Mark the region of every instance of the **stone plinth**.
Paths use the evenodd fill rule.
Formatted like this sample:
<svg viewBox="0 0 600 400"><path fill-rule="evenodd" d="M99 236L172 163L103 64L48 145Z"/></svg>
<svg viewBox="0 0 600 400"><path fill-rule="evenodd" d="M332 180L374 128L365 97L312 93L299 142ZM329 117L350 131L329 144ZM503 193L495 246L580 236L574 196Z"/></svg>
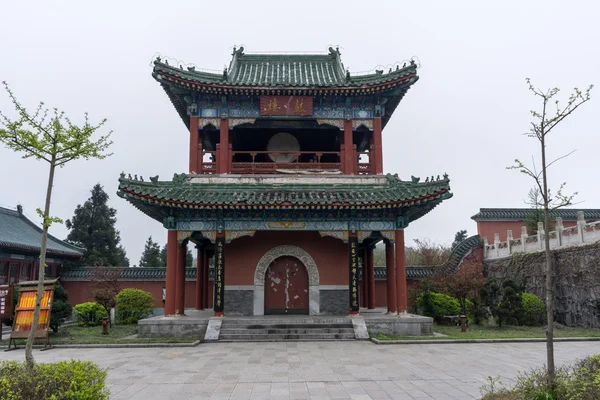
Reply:
<svg viewBox="0 0 600 400"><path fill-rule="evenodd" d="M184 316L171 316L169 317L161 316L144 319L138 322L138 333L139 337L190 337L199 339L203 339L207 328L208 322L213 313L212 310L201 311L193 310L186 310Z"/></svg>
<svg viewBox="0 0 600 400"><path fill-rule="evenodd" d="M405 336L433 336L433 319L429 317L405 313L400 315L391 315L372 313L362 313L369 333L372 336L380 333L388 335Z"/></svg>

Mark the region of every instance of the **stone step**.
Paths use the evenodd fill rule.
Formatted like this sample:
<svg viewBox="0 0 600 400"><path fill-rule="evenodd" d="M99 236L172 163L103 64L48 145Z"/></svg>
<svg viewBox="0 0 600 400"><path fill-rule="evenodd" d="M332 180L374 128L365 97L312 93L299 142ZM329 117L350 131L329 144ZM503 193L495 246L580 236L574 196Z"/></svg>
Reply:
<svg viewBox="0 0 600 400"><path fill-rule="evenodd" d="M234 325L232 324L241 325L287 325L291 324L295 325L299 324L320 325L329 324L327 325L336 324L343 324L352 325L351 319L347 318L325 318L321 319L313 318L276 318L268 319L246 318L226 318L222 320L224 325Z"/></svg>
<svg viewBox="0 0 600 400"><path fill-rule="evenodd" d="M219 337L219 341L277 341L300 340L310 341L317 340L355 340L354 333L332 333L310 334L269 334L265 335L257 334L227 334L221 333Z"/></svg>
<svg viewBox="0 0 600 400"><path fill-rule="evenodd" d="M253 323L245 325L241 324L231 324L224 322L222 325L222 329L228 328L237 329L352 329L353 327L352 323L338 324L280 324L257 324Z"/></svg>
<svg viewBox="0 0 600 400"><path fill-rule="evenodd" d="M222 327L220 331L220 335L227 334L313 334L336 333L341 333L354 334L354 329L350 327L348 328L324 328L320 327L297 329L275 329L271 328L261 329L249 329L233 327Z"/></svg>

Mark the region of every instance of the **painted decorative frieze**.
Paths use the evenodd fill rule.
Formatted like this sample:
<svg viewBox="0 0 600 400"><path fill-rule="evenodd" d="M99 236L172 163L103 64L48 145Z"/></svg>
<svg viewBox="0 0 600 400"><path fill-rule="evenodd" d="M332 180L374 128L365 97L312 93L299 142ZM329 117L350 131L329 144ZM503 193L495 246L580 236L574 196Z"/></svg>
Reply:
<svg viewBox="0 0 600 400"><path fill-rule="evenodd" d="M229 129L233 129L235 127L239 125L246 124L254 124L256 120L256 118L229 118L228 124L229 128Z"/></svg>
<svg viewBox="0 0 600 400"><path fill-rule="evenodd" d="M352 127L355 131L358 127L363 126L369 129L369 130L373 130L373 120L371 119L353 119L352 122Z"/></svg>
<svg viewBox="0 0 600 400"><path fill-rule="evenodd" d="M209 125L213 125L214 127L219 128L220 124L220 123L218 118L200 118L199 117L198 122L199 129L203 129L205 126Z"/></svg>
<svg viewBox="0 0 600 400"><path fill-rule="evenodd" d="M384 239L386 239L392 242L396 241L395 240L395 231L391 230L382 230L384 231L380 231L380 233Z"/></svg>
<svg viewBox="0 0 600 400"><path fill-rule="evenodd" d="M216 231L212 230L210 231L202 231L200 232L204 238L208 239L211 243L215 243L216 241Z"/></svg>
<svg viewBox="0 0 600 400"><path fill-rule="evenodd" d="M213 230L217 230L216 221L177 221L177 229L182 231L186 230L187 231L196 231Z"/></svg>
<svg viewBox="0 0 600 400"><path fill-rule="evenodd" d="M371 236L372 232L373 231L368 230L366 231L362 230L364 231L358 231L357 234L357 239L359 243L361 243L367 238Z"/></svg>

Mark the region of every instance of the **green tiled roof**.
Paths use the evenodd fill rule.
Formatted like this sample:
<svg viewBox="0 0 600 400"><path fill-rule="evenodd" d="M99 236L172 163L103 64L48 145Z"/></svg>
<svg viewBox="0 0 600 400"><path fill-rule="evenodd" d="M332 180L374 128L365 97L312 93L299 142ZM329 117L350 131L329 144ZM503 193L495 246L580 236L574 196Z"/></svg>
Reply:
<svg viewBox="0 0 600 400"><path fill-rule="evenodd" d="M17 210L0 207L0 246L9 249L18 249L30 251L39 251L41 243L42 229L35 223L30 220ZM47 248L48 253L70 257L80 258L83 254L83 250L75 246L69 244L51 235L48 235Z"/></svg>
<svg viewBox="0 0 600 400"><path fill-rule="evenodd" d="M242 48L234 51L230 66L222 73L214 73L197 71L193 68L184 69L177 66L171 66L158 59L154 64L154 75L157 80L159 75L164 74L189 82L211 85L218 85L240 87L272 87L311 88L355 88L383 84L397 80L404 77L414 76L416 82L416 64L412 63L387 72L379 71L375 73L364 75L351 75L345 69L340 59L340 52L331 48L328 54L246 54Z"/></svg>
<svg viewBox="0 0 600 400"><path fill-rule="evenodd" d="M346 182L356 180L357 184L332 184L317 177L307 178L302 182L313 180L314 184L288 184L282 183L274 184L258 183L254 184L232 183L226 184L204 183L191 183L195 176L180 175L176 174L172 181L157 181L146 182L139 180L126 179L123 174L119 180L118 195L135 204L140 202L154 206L163 206L189 208L223 207L227 208L256 207L291 207L296 208L325 206L336 208L406 207L430 203L434 205L451 196L448 176L441 179L424 182L403 181L392 175L365 178L365 176L348 177ZM256 182L269 182L270 177L264 180ZM377 182L366 185L365 181Z"/></svg>
<svg viewBox="0 0 600 400"><path fill-rule="evenodd" d="M470 218L476 221L524 221L534 210L530 208L481 208L479 212ZM551 218L561 217L564 221L573 221L577 220L577 211L583 211L586 220L595 220L600 219L600 209L568 209L564 208L551 211Z"/></svg>
<svg viewBox="0 0 600 400"><path fill-rule="evenodd" d="M119 279L124 280L133 280L164 281L166 278L166 268L118 268L120 275ZM67 268L63 269L60 279L63 281L72 281L89 280L93 275L94 267L76 267L74 268ZM406 266L406 272L407 279L414 280L420 280L430 276L433 272L433 268L428 266ZM375 280L386 280L386 266L375 266ZM186 268L186 278L191 280L196 278L196 268ZM214 270L211 266L209 270L209 279L213 279L213 274Z"/></svg>

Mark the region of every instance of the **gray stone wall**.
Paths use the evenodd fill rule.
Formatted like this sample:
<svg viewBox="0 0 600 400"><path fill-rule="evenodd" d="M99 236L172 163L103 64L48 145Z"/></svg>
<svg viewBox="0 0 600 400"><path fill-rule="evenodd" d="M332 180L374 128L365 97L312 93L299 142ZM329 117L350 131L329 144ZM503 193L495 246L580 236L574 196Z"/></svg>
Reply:
<svg viewBox="0 0 600 400"><path fill-rule="evenodd" d="M600 327L600 276L598 269L600 262L600 242L587 246L575 247L552 251L556 276L555 281L554 314L555 321L568 326L591 327L596 328ZM545 255L542 251L538 253L522 254L517 253L507 258L496 260L486 261L485 265L487 274L500 280L510 279L523 283L527 291L535 294L545 302Z"/></svg>
<svg viewBox="0 0 600 400"><path fill-rule="evenodd" d="M226 315L253 315L254 309L254 290L250 289L243 289L230 290L226 289L224 295L224 311Z"/></svg>
<svg viewBox="0 0 600 400"><path fill-rule="evenodd" d="M320 296L320 314L341 315L347 315L349 312L349 289L320 289L319 298Z"/></svg>

